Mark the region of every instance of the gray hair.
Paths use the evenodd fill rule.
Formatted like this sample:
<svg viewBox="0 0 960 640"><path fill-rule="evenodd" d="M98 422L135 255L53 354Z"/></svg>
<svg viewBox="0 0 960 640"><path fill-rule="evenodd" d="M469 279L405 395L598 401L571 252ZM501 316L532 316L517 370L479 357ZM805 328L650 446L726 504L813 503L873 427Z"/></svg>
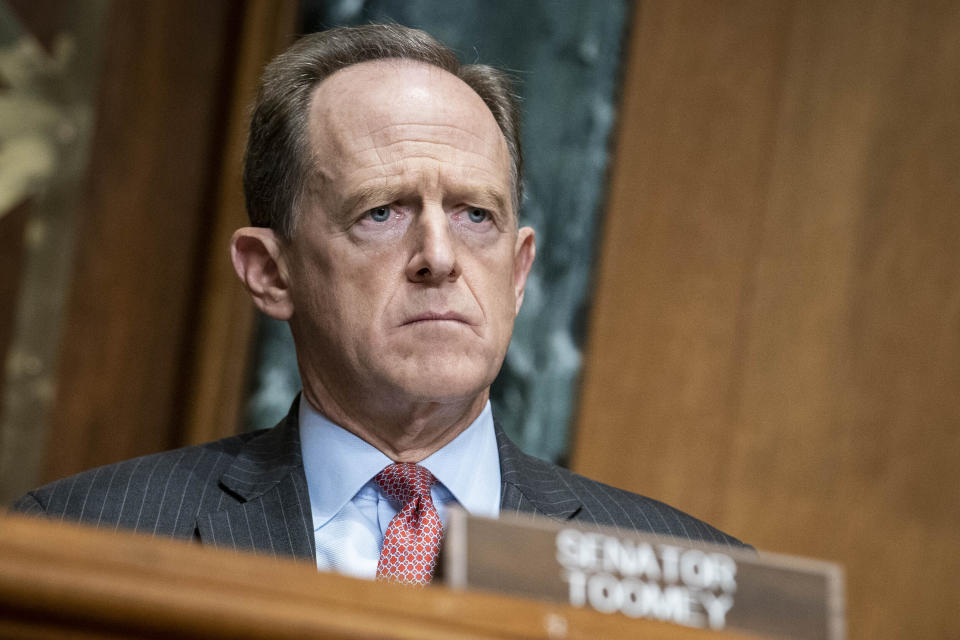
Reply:
<svg viewBox="0 0 960 640"><path fill-rule="evenodd" d="M340 69L363 62L391 58L412 60L438 67L460 78L480 96L488 107L505 138L511 162L511 191L514 216L518 215L522 194L522 154L520 142L519 109L510 76L488 65L461 65L453 51L423 31L394 24L372 24L352 27L343 27L304 36L270 63L264 70L251 122L243 173L244 194L251 225L273 229L281 238L290 239L296 227L300 203L306 189L311 155L308 133L308 115L313 89L323 80Z"/></svg>

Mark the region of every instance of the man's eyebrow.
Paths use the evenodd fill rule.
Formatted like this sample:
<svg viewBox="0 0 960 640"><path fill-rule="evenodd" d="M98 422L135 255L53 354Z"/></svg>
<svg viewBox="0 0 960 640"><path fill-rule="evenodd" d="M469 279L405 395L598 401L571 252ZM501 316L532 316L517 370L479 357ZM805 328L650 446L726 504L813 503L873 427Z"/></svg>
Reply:
<svg viewBox="0 0 960 640"><path fill-rule="evenodd" d="M362 186L351 192L345 197L343 210L351 212L361 205L365 206L369 205L373 206L391 203L397 196L396 190L386 185L378 184L376 185L368 185Z"/></svg>
<svg viewBox="0 0 960 640"><path fill-rule="evenodd" d="M471 191L478 194L479 200L478 205L491 205L495 210L505 214L509 213L508 204L508 200L502 192L503 191L491 186L487 185Z"/></svg>
<svg viewBox="0 0 960 640"><path fill-rule="evenodd" d="M362 206L373 206L390 204L400 196L398 189L384 184L362 185L345 196L343 210L351 212ZM508 199L498 188L488 185L468 186L454 191L454 197L463 199L477 206L489 207L504 214L508 214Z"/></svg>

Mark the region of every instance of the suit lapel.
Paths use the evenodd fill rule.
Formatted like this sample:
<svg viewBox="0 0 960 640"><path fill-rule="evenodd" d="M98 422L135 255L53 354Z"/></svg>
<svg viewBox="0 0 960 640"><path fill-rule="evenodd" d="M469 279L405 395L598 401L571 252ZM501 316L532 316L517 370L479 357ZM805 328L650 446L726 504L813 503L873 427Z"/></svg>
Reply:
<svg viewBox="0 0 960 640"><path fill-rule="evenodd" d="M315 558L314 541L310 504L301 455L298 421L299 397L294 402L288 415L275 427L248 441L230 466L220 477L220 487L226 492L221 509L199 515L197 525L203 544L289 556L306 560Z"/></svg>
<svg viewBox="0 0 960 640"><path fill-rule="evenodd" d="M198 516L197 527L203 544L293 557L311 561L316 560L310 503L301 455L298 419L299 396L287 416L276 427L248 441L230 466L220 477L220 487L226 494L223 501L226 505ZM581 510L582 504L551 464L525 454L507 437L500 425L495 423L501 470L501 512L544 516L560 521L569 520Z"/></svg>
<svg viewBox="0 0 960 640"><path fill-rule="evenodd" d="M575 516L582 507L581 502L555 470L553 465L523 453L506 435L500 426L495 421L495 429L499 452L501 473L501 512L526 513L535 516L544 516L564 522Z"/></svg>

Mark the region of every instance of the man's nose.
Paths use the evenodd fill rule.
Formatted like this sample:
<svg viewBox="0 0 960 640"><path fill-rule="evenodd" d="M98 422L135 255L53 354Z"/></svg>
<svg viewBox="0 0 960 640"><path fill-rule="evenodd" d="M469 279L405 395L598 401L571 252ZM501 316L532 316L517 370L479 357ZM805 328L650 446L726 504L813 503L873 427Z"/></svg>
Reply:
<svg viewBox="0 0 960 640"><path fill-rule="evenodd" d="M460 266L457 260L456 241L447 215L440 206L425 206L418 216L413 229L413 253L407 267L407 276L410 281L431 284L438 284L444 281L454 281L460 276Z"/></svg>

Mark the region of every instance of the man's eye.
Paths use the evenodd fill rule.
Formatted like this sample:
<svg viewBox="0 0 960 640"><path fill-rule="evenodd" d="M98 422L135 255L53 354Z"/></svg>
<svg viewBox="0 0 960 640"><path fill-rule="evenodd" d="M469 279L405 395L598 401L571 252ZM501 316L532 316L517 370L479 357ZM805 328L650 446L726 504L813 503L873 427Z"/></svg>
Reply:
<svg viewBox="0 0 960 640"><path fill-rule="evenodd" d="M382 206L371 209L366 213L373 222L385 222L389 220L390 216L390 208L386 206Z"/></svg>
<svg viewBox="0 0 960 640"><path fill-rule="evenodd" d="M468 209L468 217L471 222L476 223L481 223L487 220L490 216L489 212L483 209L476 208Z"/></svg>

